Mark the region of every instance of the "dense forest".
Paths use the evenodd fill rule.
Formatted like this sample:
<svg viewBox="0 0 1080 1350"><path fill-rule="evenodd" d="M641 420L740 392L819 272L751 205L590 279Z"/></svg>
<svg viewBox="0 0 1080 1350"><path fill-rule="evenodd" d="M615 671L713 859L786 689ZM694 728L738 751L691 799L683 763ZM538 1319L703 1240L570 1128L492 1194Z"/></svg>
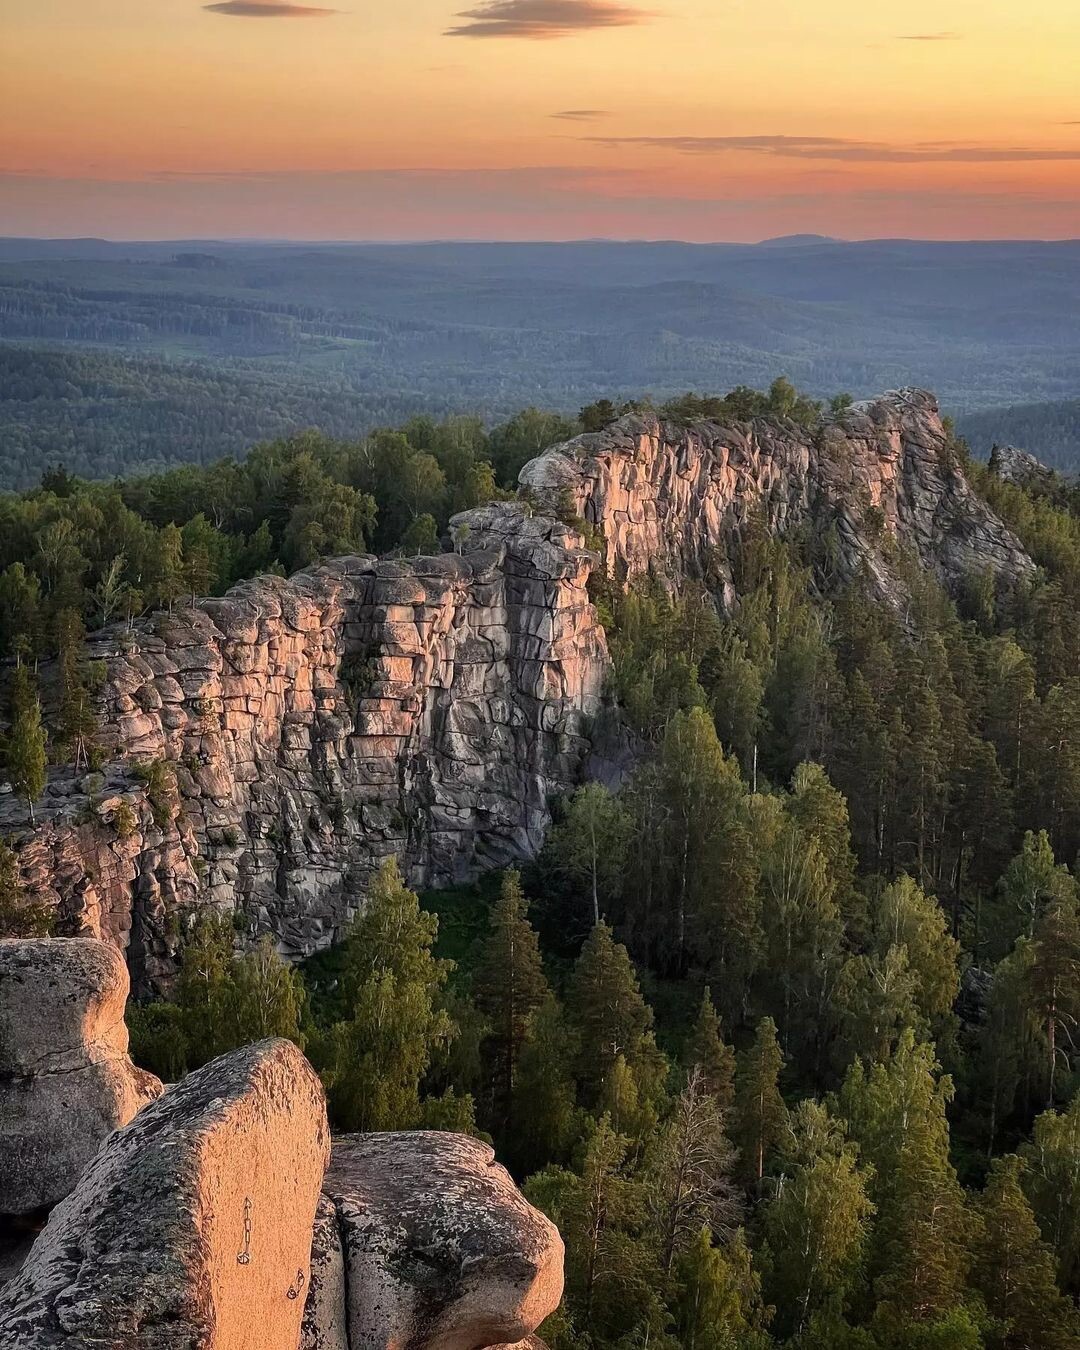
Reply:
<svg viewBox="0 0 1080 1350"><path fill-rule="evenodd" d="M958 426L975 451L984 454L996 444L1016 446L1034 454L1045 464L1073 477L1080 472L1080 399L993 408L969 413L958 419Z"/></svg>
<svg viewBox="0 0 1080 1350"><path fill-rule="evenodd" d="M1073 398L1080 383L1080 306L1080 246L1074 242L937 244L913 241L779 241L763 246L619 243L370 245L110 244L94 241L0 241L0 488L29 487L41 462L63 458L75 473L98 478L148 472L182 461L208 462L264 439L315 426L330 436L356 434L418 414L477 413L492 425L528 403L570 413L598 396L669 398L683 388L765 384L781 369L818 398L844 387L863 397L904 384L935 388L948 410L960 416L1010 404ZM1033 416L1030 437L1008 436L1045 457L1056 448L1040 439L1045 417Z"/></svg>
<svg viewBox="0 0 1080 1350"><path fill-rule="evenodd" d="M751 528L736 558L737 608L722 616L692 587L673 600L658 584L591 583L613 652L613 692L641 753L618 792L590 783L554 804L555 826L533 863L457 891L416 896L387 861L343 943L292 970L267 943L238 956L231 924L204 914L186 934L173 1000L130 1009L135 1054L168 1080L234 1045L274 1032L297 1040L323 1075L337 1129L454 1128L486 1133L533 1200L557 1221L567 1242L567 1300L543 1333L555 1350L754 1350L1069 1350L1080 1345L1080 918L1080 503L1057 483L1027 489L1000 482L953 443L973 483L1022 540L1040 568L1034 579L1002 591L977 575L953 599L909 559L895 558L911 598L902 616L877 602L866 579L837 580L827 528L781 539ZM267 568L291 569L335 551L435 548L449 513L506 491L524 459L579 426L602 425L617 409L594 404L574 422L529 410L489 433L474 419L420 420L346 444L311 435L257 447L247 459L103 485L51 470L33 491L0 499L0 653L7 658L7 777L32 799L44 778L44 757L93 760L92 671L81 659L81 632ZM669 414L816 416L815 405L779 380L768 393L671 404ZM7 852L0 856L0 925L40 918L23 907ZM59 688L39 698L33 660L56 652Z"/></svg>

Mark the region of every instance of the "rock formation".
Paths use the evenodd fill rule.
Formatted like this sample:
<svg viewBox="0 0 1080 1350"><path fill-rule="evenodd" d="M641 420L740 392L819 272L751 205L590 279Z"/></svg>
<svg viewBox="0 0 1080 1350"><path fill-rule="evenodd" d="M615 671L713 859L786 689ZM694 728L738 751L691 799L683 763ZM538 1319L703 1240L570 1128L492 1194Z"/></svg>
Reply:
<svg viewBox="0 0 1080 1350"><path fill-rule="evenodd" d="M989 460L989 469L998 479L1023 487L1031 487L1044 490L1051 490L1059 480L1059 475L1035 456L1016 447L993 445Z"/></svg>
<svg viewBox="0 0 1080 1350"><path fill-rule="evenodd" d="M116 1350L297 1350L304 1306L313 1220L329 1151L325 1103L319 1080L298 1049L287 1041L266 1041L215 1060L167 1091L112 1137L91 1161L74 1191L55 1208L18 1275L0 1290L0 1343L8 1350L78 1350L89 1345Z"/></svg>
<svg viewBox="0 0 1080 1350"><path fill-rule="evenodd" d="M685 428L636 414L542 454L521 472L529 502L493 504L454 518L455 553L412 560L341 559L285 579L266 577L242 583L225 596L95 637L89 654L106 665L102 712L107 763L101 775L54 774L33 831L13 797L0 809L0 834L14 835L26 891L57 909L61 932L97 934L126 949L136 988L142 993L168 982L184 915L201 904L236 913L249 934L272 932L283 954L301 956L332 942L350 916L374 865L394 852L412 885L443 884L530 856L543 840L550 796L580 781L608 667L605 639L585 587L598 558L583 548L583 536L549 514L570 502L602 545L606 568L621 578L656 570L672 584L703 577L726 604L733 604L732 560L753 512L780 534L813 523L828 541L835 575L865 569L886 601L902 610L906 591L896 557L904 551L951 586L988 569L1005 585L1034 570L1020 544L969 487L930 394L906 389L854 407L810 431L783 419Z"/></svg>
<svg viewBox="0 0 1080 1350"><path fill-rule="evenodd" d="M140 992L170 970L179 913L198 904L239 911L253 931L271 931L283 952L298 956L328 944L353 912L368 874L388 854L398 854L413 884L446 883L531 854L543 840L551 792L574 784L589 746L584 733L601 700L607 646L584 587L593 561L575 530L504 503L457 518L461 552L405 562L349 557L284 580L270 576L243 583L224 596L94 640L90 655L106 663L102 738L111 758L98 780L56 778L38 812L39 826L16 839L24 885L35 898L57 906L63 930L98 934L125 948Z"/></svg>
<svg viewBox="0 0 1080 1350"><path fill-rule="evenodd" d="M312 1255L312 1287L301 1350L472 1350L497 1343L515 1344L528 1337L559 1304L563 1285L563 1244L555 1226L526 1202L505 1170L495 1163L492 1148L464 1136L433 1132L346 1136L336 1140L323 1190L333 1209L321 1208Z"/></svg>
<svg viewBox="0 0 1080 1350"><path fill-rule="evenodd" d="M128 1033L123 1019L130 979L121 954L115 947L94 940L0 940L0 1215L26 1214L52 1205L70 1193L103 1139L162 1091L157 1079L134 1066L128 1056Z"/></svg>
<svg viewBox="0 0 1080 1350"><path fill-rule="evenodd" d="M628 415L603 432L587 434L550 449L522 469L521 483L542 500L568 492L580 516L603 535L607 568L620 577L660 570L672 579L703 578L721 586L732 603L730 557L752 512L762 511L769 530L781 535L811 521L824 528L835 526L842 574L851 575L865 564L886 603L902 604L903 586L890 559L899 545L952 588L973 572L988 570L1009 581L1034 569L1021 545L970 487L952 448L933 395L908 388L856 405L811 432L785 420L765 419L729 427L703 422L684 429L650 416Z"/></svg>

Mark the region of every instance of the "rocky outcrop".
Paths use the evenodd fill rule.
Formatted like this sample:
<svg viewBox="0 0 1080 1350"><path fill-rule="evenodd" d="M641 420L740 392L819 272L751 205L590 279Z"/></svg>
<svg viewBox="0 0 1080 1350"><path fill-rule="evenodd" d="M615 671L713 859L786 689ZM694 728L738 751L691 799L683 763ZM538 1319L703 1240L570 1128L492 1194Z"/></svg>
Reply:
<svg viewBox="0 0 1080 1350"><path fill-rule="evenodd" d="M116 947L92 940L0 939L0 1215L27 1214L52 1205L70 1193L106 1135L129 1122L138 1110L162 1092L160 1081L131 1064L124 1014L130 979L123 959Z"/></svg>
<svg viewBox="0 0 1080 1350"><path fill-rule="evenodd" d="M1003 481L1022 487L1045 491L1052 490L1060 480L1058 474L1032 454L1016 447L993 445L989 460L989 471Z"/></svg>
<svg viewBox="0 0 1080 1350"><path fill-rule="evenodd" d="M345 558L285 580L268 576L238 585L228 595L96 637L89 653L106 666L101 709L107 765L97 778L54 777L31 832L12 797L0 814L0 833L15 833L26 892L57 907L63 931L97 934L125 948L140 993L169 975L183 914L199 904L236 912L251 933L272 932L286 955L302 955L330 943L356 909L367 877L386 855L397 854L412 884L447 883L532 854L544 838L550 794L577 782L607 669L606 645L584 586L594 560L576 531L515 504L497 504L455 519L459 552L408 561Z"/></svg>
<svg viewBox="0 0 1080 1350"><path fill-rule="evenodd" d="M556 1228L526 1201L486 1144L462 1136L433 1132L346 1136L336 1140L323 1190L333 1210L321 1209L312 1252L312 1283L301 1350L471 1350L497 1344L539 1345L530 1334L559 1305L563 1284L563 1244Z"/></svg>
<svg viewBox="0 0 1080 1350"><path fill-rule="evenodd" d="M782 535L811 522L835 533L837 570L848 577L864 566L885 600L900 608L906 591L895 567L896 550L903 549L952 588L972 573L987 571L1009 582L1034 570L1020 543L969 486L931 393L906 388L856 405L811 431L784 419L762 419L729 427L705 422L685 428L648 416L626 416L609 428L554 447L522 469L521 484L542 501L569 494L579 515L603 536L606 568L619 578L655 572L677 583L686 578L704 579L734 602L731 561L752 513L761 513L769 530Z"/></svg>
<svg viewBox="0 0 1080 1350"><path fill-rule="evenodd" d="M18 1275L0 1290L0 1343L8 1350L76 1350L90 1345L115 1350L297 1350L308 1276L312 1226L329 1150L325 1103L319 1080L300 1052L287 1041L266 1041L219 1058L184 1079L107 1140L71 1194L55 1208Z"/></svg>
<svg viewBox="0 0 1080 1350"><path fill-rule="evenodd" d="M269 931L285 956L302 956L333 942L360 902L368 876L385 856L395 853L412 885L442 885L529 857L543 841L551 795L574 786L596 757L595 730L608 664L605 638L585 588L598 556L585 550L582 535L553 517L571 503L612 574L625 579L653 570L673 588L686 579L703 578L727 605L734 603L733 562L753 516L779 534L814 526L832 580L864 569L885 601L904 612L908 563L930 570L951 587L987 570L1006 586L1034 570L1020 544L968 485L931 394L906 389L854 407L810 430L783 419L684 427L637 414L546 452L521 471L527 501L496 503L454 518L455 552L407 561L347 557L286 579L266 577L242 583L225 596L95 637L89 654L106 667L101 701L106 765L98 776L54 772L34 830L12 795L0 807L0 835L14 835L26 892L57 910L61 931L101 936L125 949L138 993L168 983L185 917L202 905L233 913L247 939Z"/></svg>

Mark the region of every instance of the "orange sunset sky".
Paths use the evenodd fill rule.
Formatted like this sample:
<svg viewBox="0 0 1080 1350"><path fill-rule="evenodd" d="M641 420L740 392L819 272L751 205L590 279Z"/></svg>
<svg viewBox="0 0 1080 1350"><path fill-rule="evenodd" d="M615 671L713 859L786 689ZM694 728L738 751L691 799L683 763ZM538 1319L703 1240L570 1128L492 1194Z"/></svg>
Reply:
<svg viewBox="0 0 1080 1350"><path fill-rule="evenodd" d="M904 4L819 0L330 0L323 6L267 0L0 0L3 78L0 82L0 233L11 235L380 239L621 237L749 240L801 230L855 237L894 235L946 238L1080 236L1080 2L1070 0L906 0Z"/></svg>

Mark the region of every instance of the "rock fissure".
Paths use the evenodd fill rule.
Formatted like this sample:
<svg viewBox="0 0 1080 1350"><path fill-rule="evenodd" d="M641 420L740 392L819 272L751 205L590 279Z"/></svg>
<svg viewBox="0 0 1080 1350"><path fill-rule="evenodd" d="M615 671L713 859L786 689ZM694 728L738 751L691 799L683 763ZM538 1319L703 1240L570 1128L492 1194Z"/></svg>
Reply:
<svg viewBox="0 0 1080 1350"><path fill-rule="evenodd" d="M410 560L345 557L285 579L261 576L215 598L93 637L88 653L105 664L100 735L108 763L99 777L55 771L33 830L11 797L0 808L0 833L15 835L21 872L29 894L57 909L61 932L102 936L126 951L137 993L168 985L184 920L199 906L236 914L247 938L270 932L283 955L298 957L327 946L342 933L381 859L395 853L413 886L445 885L530 857L544 841L551 795L575 786L603 750L591 740L609 671L606 639L585 587L597 566L621 581L651 574L673 586L702 579L725 607L737 603L733 579L740 542L757 519L778 536L807 527L835 531L837 576L864 571L883 599L902 614L906 600L901 553L954 588L987 571L1004 587L1034 573L1032 559L966 482L931 394L904 389L855 406L811 432L784 420L683 427L638 414L545 452L521 471L525 501L491 503L453 519L456 552ZM554 517L568 505L590 528L601 554L589 552L579 531Z"/></svg>

